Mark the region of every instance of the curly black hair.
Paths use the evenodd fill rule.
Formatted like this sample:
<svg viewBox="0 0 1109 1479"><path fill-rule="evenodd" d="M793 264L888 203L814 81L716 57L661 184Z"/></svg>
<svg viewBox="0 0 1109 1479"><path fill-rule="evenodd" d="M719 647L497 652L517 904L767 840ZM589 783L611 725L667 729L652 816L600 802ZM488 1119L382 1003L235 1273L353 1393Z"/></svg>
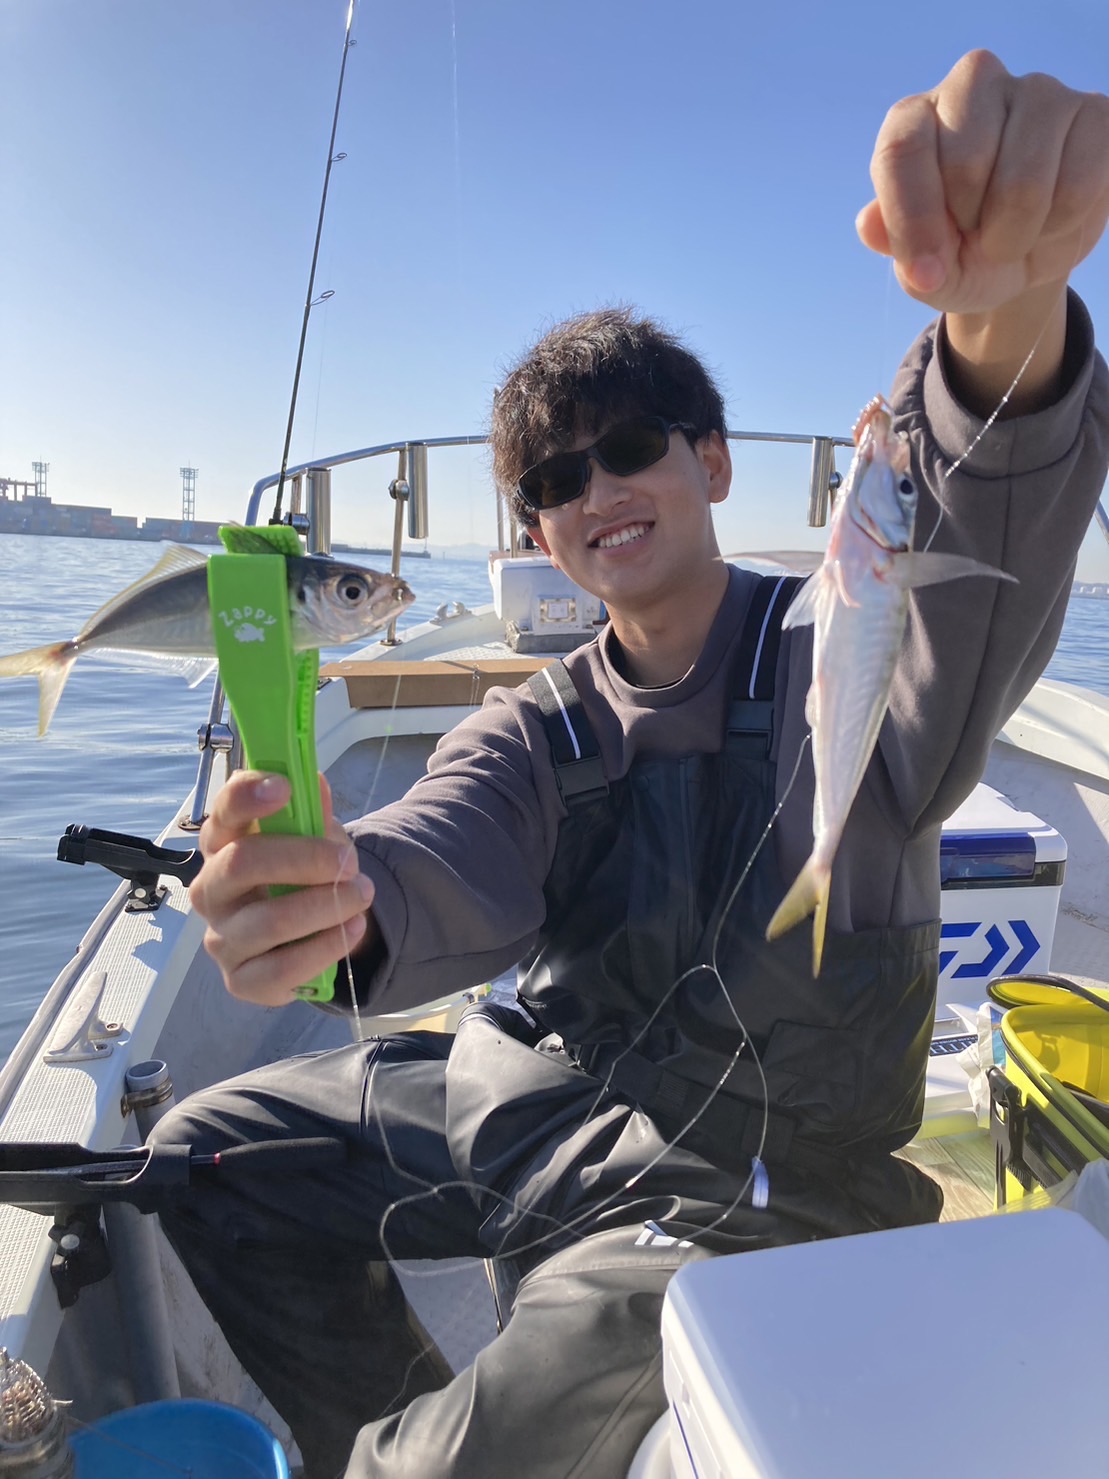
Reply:
<svg viewBox="0 0 1109 1479"><path fill-rule="evenodd" d="M594 437L616 421L651 413L691 426L691 442L714 432L725 435L724 405L720 391L700 361L672 334L630 307L610 307L575 316L551 329L512 369L494 397L490 432L495 480L520 524L532 528L539 522L535 511L521 499L516 487L522 474L538 461L583 436Z"/></svg>

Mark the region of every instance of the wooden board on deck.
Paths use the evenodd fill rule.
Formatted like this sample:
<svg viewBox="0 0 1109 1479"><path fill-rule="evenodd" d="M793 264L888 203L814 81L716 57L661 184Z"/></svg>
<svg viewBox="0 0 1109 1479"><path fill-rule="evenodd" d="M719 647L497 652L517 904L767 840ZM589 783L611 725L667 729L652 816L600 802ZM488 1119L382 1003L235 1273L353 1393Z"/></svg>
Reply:
<svg viewBox="0 0 1109 1479"><path fill-rule="evenodd" d="M995 1182L994 1149L986 1131L976 1131L962 1135L931 1138L915 1141L898 1153L940 1184L944 1194L944 1206L940 1221L962 1220L986 1215L994 1210Z"/></svg>
<svg viewBox="0 0 1109 1479"><path fill-rule="evenodd" d="M342 679L346 682L351 708L435 707L440 706L478 705L492 686L516 687L553 660L551 655L518 655L504 659L454 659L411 661L375 661L341 660L327 663L319 669L321 677Z"/></svg>

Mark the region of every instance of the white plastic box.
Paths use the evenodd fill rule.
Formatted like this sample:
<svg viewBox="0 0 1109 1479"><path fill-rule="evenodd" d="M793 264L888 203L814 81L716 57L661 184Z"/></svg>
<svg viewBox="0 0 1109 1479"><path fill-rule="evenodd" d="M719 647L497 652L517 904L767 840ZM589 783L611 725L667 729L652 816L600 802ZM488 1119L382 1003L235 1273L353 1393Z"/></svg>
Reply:
<svg viewBox="0 0 1109 1479"><path fill-rule="evenodd" d="M941 842L941 938L935 1023L929 1059L922 1136L951 1133L973 1128L976 1118L968 1058L976 1038L975 1023L989 980L998 975L1049 970L1067 849L1060 833L1031 813L1019 810L1000 793L982 783L943 826Z"/></svg>
<svg viewBox="0 0 1109 1479"><path fill-rule="evenodd" d="M947 1479L963 1475L1065 1475L1069 1479L1103 1479L1109 1471L1109 1242L1074 1212L1050 1210L901 1229L723 1257L685 1266L671 1281L663 1308L664 1377L671 1417L670 1466L677 1479Z"/></svg>
<svg viewBox="0 0 1109 1479"><path fill-rule="evenodd" d="M494 563L491 575L495 610L506 626L506 639L516 650L524 652L564 651L593 637L602 621L602 607L599 599L583 590L564 573L553 566L546 554L498 560Z"/></svg>

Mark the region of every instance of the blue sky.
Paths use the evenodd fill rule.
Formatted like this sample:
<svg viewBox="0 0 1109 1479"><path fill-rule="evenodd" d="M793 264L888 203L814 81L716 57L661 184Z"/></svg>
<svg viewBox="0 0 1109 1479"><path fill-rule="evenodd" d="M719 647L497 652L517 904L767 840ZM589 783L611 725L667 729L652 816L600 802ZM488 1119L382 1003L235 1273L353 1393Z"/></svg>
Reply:
<svg viewBox="0 0 1109 1479"><path fill-rule="evenodd" d="M929 315L901 294L885 263L858 245L853 218L870 196L867 163L884 112L900 96L934 85L972 45L992 48L1012 71L1048 70L1079 88L1107 86L1109 10L1103 0L1056 0L1036 7L1007 0L939 0L920 6L687 0L359 0L337 144L349 157L334 169L316 288L336 295L312 314L293 449L294 460L391 439L481 432L502 369L550 322L601 303L633 302L680 332L720 376L734 428L846 434L858 407L889 384L899 356ZM50 462L49 492L59 501L109 503L119 512L176 513L182 464L196 465L199 518L241 517L251 483L279 463L345 21L344 0L0 0L0 343L0 475L30 478L33 459ZM803 452L767 459L739 453L736 485L720 519L724 549L821 543L803 527L809 461ZM433 461L432 541L489 541L493 499L481 454ZM381 540L391 525L387 467L337 476L335 538ZM1109 339L1109 246L1104 242L1075 279ZM1109 551L1098 536L1087 540L1080 573L1109 580Z"/></svg>

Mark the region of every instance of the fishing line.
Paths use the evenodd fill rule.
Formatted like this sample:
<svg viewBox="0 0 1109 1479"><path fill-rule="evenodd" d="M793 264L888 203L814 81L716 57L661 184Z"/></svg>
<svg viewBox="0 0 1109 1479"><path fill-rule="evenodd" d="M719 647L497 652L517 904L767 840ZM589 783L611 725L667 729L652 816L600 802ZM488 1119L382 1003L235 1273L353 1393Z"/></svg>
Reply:
<svg viewBox="0 0 1109 1479"><path fill-rule="evenodd" d="M351 957L351 952L344 921L338 917L340 913L337 892L340 881L340 876L348 858L353 855L357 864L357 846L348 836L347 847L340 856L338 871L332 885L333 900L343 942L343 957L346 967L348 988L353 1016L355 1041L361 1042L365 1040ZM371 813L373 800L389 743L393 731L391 723L385 729L367 799L363 804L364 814ZM401 678L398 673L395 684L390 713L395 713L398 704Z"/></svg>
<svg viewBox="0 0 1109 1479"><path fill-rule="evenodd" d="M724 982L718 966L718 950L725 924L742 888L798 778L801 762L809 741L807 734L800 746L789 781L725 903L713 935L710 961L688 968L672 984L642 1027L620 1055L630 1052L683 982L699 971L706 970L715 978L727 1007L740 1031L739 1045L697 1112L642 1168L610 1194L568 1221L525 1204L519 1196L506 1194L465 1177L431 1184L397 1162L372 1086L376 1063L371 1067L366 1093L390 1168L401 1179L416 1182L420 1189L389 1204L379 1220L378 1234L384 1259L413 1278L448 1277L454 1270L440 1267L413 1267L413 1261L400 1258L391 1250L385 1228L390 1216L411 1205L451 1189L471 1192L478 1204L489 1199L524 1218L550 1225L547 1232L503 1252L504 1241L485 1259L486 1263L511 1262L527 1251L541 1248L556 1236L574 1235L582 1224L593 1220L632 1189L686 1137L722 1090L746 1049L750 1052L762 1089L762 1124L748 1174L729 1203L711 1222L692 1233L694 1243L728 1220L740 1204L763 1164L761 1159L769 1123L769 1092L761 1060ZM618 1057L579 1124L581 1128L591 1122L607 1093ZM401 1391L417 1365L437 1344L432 1337L408 1362ZM391 1402L377 1416L387 1416ZM417 1260L421 1265L438 1260Z"/></svg>
<svg viewBox="0 0 1109 1479"><path fill-rule="evenodd" d="M654 1157L624 1184L620 1191L629 1191L694 1128L726 1083L745 1047L749 1047L759 1075L763 1097L763 1118L757 1151L752 1159L752 1168L731 1204L700 1232L701 1237L727 1219L746 1194L761 1160L769 1119L769 1092L761 1062L718 969L718 946L726 919L757 858L766 843L795 784L811 734L806 734L799 748L791 777L765 828L732 889L715 931L710 961L692 967L679 976L633 1038L616 1057L582 1123L589 1123L610 1087L617 1065L649 1029L662 1009L685 980L703 969L714 977L741 1034L740 1045L703 1104L679 1133ZM1005 394L969 446L947 471L940 487L970 455L993 424L1019 384L1054 317L1053 307ZM584 1219L598 1215L619 1195L615 1192L575 1220L559 1224L559 1231L571 1231ZM397 1169L384 1129L378 1120L392 1168ZM513 1256L545 1241L541 1238L514 1250ZM384 1225L392 1207L383 1215L380 1232L383 1248L386 1244ZM1081 261L1081 242L1076 262ZM942 520L944 506L941 502L940 515ZM935 528L927 543L935 537Z"/></svg>
<svg viewBox="0 0 1109 1479"><path fill-rule="evenodd" d="M347 61L350 49L357 43L350 39L356 0L349 1L340 68L316 231L304 307L287 424L276 498L271 523L280 524L282 520L282 502L306 339L311 309L315 304L313 299L316 269L318 260L332 166L346 155L335 153L335 141ZM333 296L329 291L324 297Z"/></svg>
<svg viewBox="0 0 1109 1479"><path fill-rule="evenodd" d="M1020 383L1054 318L1055 308L1054 304L1046 317L1029 351L1008 388L994 410L965 450L942 475L937 501L939 506L936 521L927 540L921 548L921 552L928 552L944 520L947 511L944 495L949 478L970 456L993 425ZM1074 272L1084 259L1086 233L1080 225L1077 251L1067 273L1063 291L1065 301L1067 294L1067 285Z"/></svg>
<svg viewBox="0 0 1109 1479"><path fill-rule="evenodd" d="M799 748L790 780L731 890L714 932L709 961L692 966L676 978L635 1034L610 1065L579 1125L583 1127L593 1121L610 1091L617 1065L639 1042L683 983L701 971L707 971L718 986L741 1037L726 1067L695 1114L647 1163L607 1196L568 1220L527 1205L520 1196L506 1194L465 1177L430 1183L398 1162L372 1086L377 1063L371 1067L366 1095L378 1129L382 1149L392 1172L401 1180L415 1183L419 1189L390 1203L379 1219L378 1234L383 1256L393 1265L405 1267L389 1246L388 1225L391 1217L406 1207L454 1188L475 1194L479 1204L490 1200L519 1216L547 1225L547 1230L504 1253L504 1241L512 1234L508 1229L490 1261L515 1257L546 1245L556 1236L572 1235L637 1186L694 1128L724 1087L744 1051L749 1051L758 1072L762 1095L762 1121L756 1153L751 1160L751 1169L728 1206L695 1235L701 1238L729 1218L748 1191L760 1165L769 1122L769 1091L761 1061L719 970L718 953L724 925L795 784L811 736L806 734ZM943 475L941 493L951 475L972 453L1013 395L1055 315L1053 308L1004 396L972 442ZM930 547L946 510L941 496L939 517L924 549ZM446 1270L420 1271L422 1277L435 1277Z"/></svg>
<svg viewBox="0 0 1109 1479"><path fill-rule="evenodd" d="M454 178L456 202L456 223L460 223L462 188L460 126L457 26L456 0L450 0L452 67L452 104L454 144Z"/></svg>
<svg viewBox="0 0 1109 1479"><path fill-rule="evenodd" d="M759 1056L723 980L718 964L719 943L730 913L795 784L808 740L807 736L800 747L788 785L774 809L728 897L714 931L709 962L698 963L680 974L664 993L645 1022L613 1062L592 1101L581 1117L580 1128L591 1122L608 1094L616 1065L638 1043L684 981L702 970L714 977L741 1034L739 1045L696 1113L635 1174L608 1195L568 1221L536 1210L520 1200L470 1179L462 1178L430 1183L398 1164L371 1087L367 1086L367 1099L375 1118L390 1169L405 1179L416 1182L421 1189L388 1205L379 1221L379 1238L385 1257L403 1267L403 1262L390 1251L385 1225L394 1212L448 1188L476 1192L480 1198L490 1197L515 1213L552 1224L548 1233L513 1246L510 1255L495 1250L490 1259L511 1258L542 1246L558 1233L574 1233L579 1226L595 1218L636 1185L670 1153L699 1122L731 1076L745 1050L749 1050L757 1069L762 1089L762 1124L750 1171L729 1205L701 1233L707 1232L729 1217L745 1196L761 1162L769 1120L769 1092ZM444 1270L419 1271L423 1277L435 1277Z"/></svg>
<svg viewBox="0 0 1109 1479"><path fill-rule="evenodd" d="M741 1034L740 1044L728 1065L697 1112L656 1158L626 1181L623 1190L631 1190L646 1173L693 1129L723 1088L737 1064L745 1046L749 1048L759 1079L762 1092L762 1120L757 1147L751 1158L751 1169L732 1201L712 1222L697 1232L702 1238L731 1216L746 1194L761 1165L769 1121L769 1091L760 1057L722 977L718 963L719 946L725 923L754 864L766 843L799 775L801 762L810 740L807 734L800 745L789 781L728 897L713 936L710 961L690 968L681 975L666 994L667 1000L687 978L703 970L709 972L718 985L723 999ZM642 1030L613 1063L606 1089L617 1062L632 1049L661 1008L661 1002Z"/></svg>
<svg viewBox="0 0 1109 1479"><path fill-rule="evenodd" d="M882 347L882 358L888 364L893 352L890 348L892 339L891 328L892 304L894 300L894 289L897 282L893 259L889 258L887 266L886 277L886 287L883 314ZM894 373L883 373L882 380L886 383L892 384Z"/></svg>
<svg viewBox="0 0 1109 1479"><path fill-rule="evenodd" d="M313 420L311 443L311 456L315 458L317 446L319 413L321 400L323 368L325 353L328 317L325 313L319 337L319 352L317 370L317 384Z"/></svg>
<svg viewBox="0 0 1109 1479"><path fill-rule="evenodd" d="M944 496L949 478L971 455L995 422L1022 379L1054 317L1054 310L1046 319L1029 351L1008 388L995 408L963 453L952 463L942 475L939 489L937 518L928 539L921 547L921 552L928 552L943 522L947 512Z"/></svg>
<svg viewBox="0 0 1109 1479"><path fill-rule="evenodd" d="M340 919L339 924L342 939L343 957L346 968L348 988L352 1013L354 1040L361 1043L365 1038L351 960L351 947L347 932L346 922ZM345 865L347 858L353 854L357 863L357 850L352 840L348 840L347 848L343 852L340 859L340 871ZM338 913L337 887L338 882L332 884L334 902ZM360 938L365 938L365 930Z"/></svg>

